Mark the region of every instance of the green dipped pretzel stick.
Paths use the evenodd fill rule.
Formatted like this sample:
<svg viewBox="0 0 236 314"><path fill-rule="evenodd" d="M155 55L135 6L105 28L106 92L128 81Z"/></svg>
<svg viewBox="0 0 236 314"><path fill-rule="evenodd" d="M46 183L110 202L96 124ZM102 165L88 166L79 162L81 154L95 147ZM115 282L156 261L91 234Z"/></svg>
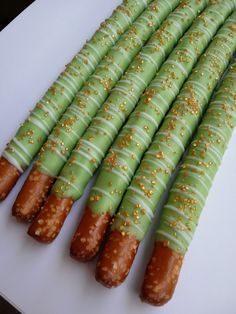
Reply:
<svg viewBox="0 0 236 314"><path fill-rule="evenodd" d="M110 220L116 211L135 171L138 166L145 151L149 146L155 133L159 127L163 119L171 104L177 95L186 78L189 74L200 53L202 53L219 26L233 9L232 2L230 7L225 3L220 3L209 6L183 38L182 41L162 67L156 77L149 86L112 146L104 162L89 196L84 215L72 240L71 249L71 254L78 259L89 259L94 256L98 250ZM89 245L84 245L79 239L86 238ZM96 226L91 234L90 228L94 223ZM94 242L94 238L100 239ZM88 228L83 228L85 224Z"/></svg>
<svg viewBox="0 0 236 314"><path fill-rule="evenodd" d="M34 167L28 177L13 206L13 214L22 220L31 220L40 208L46 195L53 183L53 179L57 176L69 157L72 150L88 126L93 117L104 102L111 90L145 43L174 7L178 5L179 0L172 1L172 7L168 6L166 0L154 0L148 7L136 20L128 30L114 46L110 50L106 56L100 63L95 71L91 76L77 95L72 103L67 109L60 120L55 127L40 151L39 156ZM25 197L26 194L30 194L30 197ZM37 177L37 181L33 179Z"/></svg>
<svg viewBox="0 0 236 314"><path fill-rule="evenodd" d="M154 251L147 268L142 290L142 299L147 302L156 305L165 303L168 299L163 299L163 295L168 295L165 290L169 290L173 293L181 267L182 261L192 239L213 180L221 162L232 134L232 132L236 125L236 60L232 66L216 94L207 111L190 146L189 150L184 159L169 195L166 205L164 207L160 220L160 224L157 230L156 235ZM164 287L162 278L171 281L170 278L175 273L174 286L169 283L169 287L161 288ZM165 261L168 267L163 267L163 257L168 255ZM236 32L236 23L234 22L233 28ZM162 272L157 270L162 268ZM236 16L234 13L234 21ZM172 260L171 264L168 262Z"/></svg>
<svg viewBox="0 0 236 314"><path fill-rule="evenodd" d="M101 108L80 140L76 148L72 153L66 165L65 165L53 187L51 195L60 198L72 199L74 201L82 195L84 188L98 166L117 133L127 117L135 106L138 101L139 97L155 75L157 71L167 55L169 54L184 32L191 24L194 19L198 14L204 8L208 2L191 0L191 1L183 1L179 6L166 20L131 64L125 74L117 84L106 101Z"/></svg>
<svg viewBox="0 0 236 314"><path fill-rule="evenodd" d="M156 134L150 147L145 154L140 165L133 178L122 201L118 212L111 227L112 231L98 264L99 280L108 285L112 284L111 270L108 266L106 271L100 271L106 262L110 265L119 259L119 254L115 256L109 251L112 243L114 234L119 234L128 239L132 238L135 242L136 250L146 234L151 224L156 207L174 170L183 154L188 143L199 122L217 83L227 66L229 61L236 49L236 12L234 12L219 31L191 74L166 117L161 127ZM114 275L115 279L117 274L124 279L124 275L123 270L127 276L132 263L131 261L124 270L118 267ZM191 192L200 193L195 189L191 189ZM135 256L135 252L132 256L132 262ZM190 202L190 207L195 205ZM189 221L190 228L193 224ZM129 251L125 252L129 257Z"/></svg>
<svg viewBox="0 0 236 314"><path fill-rule="evenodd" d="M66 67L36 106L31 112L27 119L20 127L14 137L7 146L0 160L0 199L3 199L8 194L22 172L27 168L38 151L65 110L72 101L78 91L102 59L119 38L152 0L125 0L122 5L118 6L109 19L102 23L100 27L92 37Z"/></svg>
<svg viewBox="0 0 236 314"><path fill-rule="evenodd" d="M125 75L118 83L113 90L111 94L92 121L91 124L82 137L59 176L53 188L53 193L60 197L70 197L75 201L81 196L86 185L102 160L115 137L138 101L139 97L150 82L163 61L165 54L167 54L181 36L184 28L186 29L190 24L201 8L205 6L205 1L188 1L189 5L184 1L171 15L157 32L151 40L143 49L134 62L129 68ZM165 67L159 71L158 76L162 74L166 74L167 69L172 69L175 65L171 63L171 59L175 63L177 48L176 48L165 63ZM176 27L175 23L171 23L173 16L175 21L182 22L182 33L180 33L180 29ZM186 77L177 66L176 70L183 82ZM198 31L197 26L200 22L193 23ZM182 20L184 15L187 17L185 21ZM178 47L183 46L182 41ZM190 44L185 42L185 46ZM191 62L193 64L197 59Z"/></svg>

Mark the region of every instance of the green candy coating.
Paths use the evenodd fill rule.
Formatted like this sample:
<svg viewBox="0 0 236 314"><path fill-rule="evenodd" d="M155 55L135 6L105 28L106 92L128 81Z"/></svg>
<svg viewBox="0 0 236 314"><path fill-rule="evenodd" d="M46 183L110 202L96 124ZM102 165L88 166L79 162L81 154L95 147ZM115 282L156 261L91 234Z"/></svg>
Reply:
<svg viewBox="0 0 236 314"><path fill-rule="evenodd" d="M72 150L90 123L95 114L106 99L109 93L126 69L145 43L170 12L171 8L166 5L166 0L154 0L148 7L136 20L128 30L115 45L110 50L106 56L102 61L77 95L72 103L67 109L60 120L57 124L39 153L39 157L36 163L38 170L53 177L56 177L69 157ZM178 4L179 0L175 0L172 4L173 9Z"/></svg>
<svg viewBox="0 0 236 314"><path fill-rule="evenodd" d="M219 167L236 123L236 64L235 60L232 66L210 105L202 121L181 166L180 170L171 190L168 200L163 210L159 226L156 233L156 240L165 241L172 250L185 254L193 237L195 231L203 208L215 175ZM236 24L234 21L234 27L236 32Z"/></svg>
<svg viewBox="0 0 236 314"><path fill-rule="evenodd" d="M162 67L154 80L146 90L144 94L111 148L107 156L91 191L88 203L89 208L94 212L103 214L109 212L112 216L117 209L128 186L138 166L145 151L149 146L155 133L159 127L166 113L179 91L186 77L190 72L199 55L204 49L212 36L226 16L230 13L228 6L216 4L209 7L200 16L186 35L182 39L180 43L167 61ZM164 146L163 150L165 155L174 153ZM217 25L210 22L206 23L209 19L216 20ZM218 10L224 12L224 16L218 16ZM176 67L176 60L180 68ZM203 35L203 29L207 34Z"/></svg>
<svg viewBox="0 0 236 314"><path fill-rule="evenodd" d="M194 18L206 5L206 0L200 1L191 0L182 2L176 10L168 17L131 64L125 74L117 84L106 101L92 121L89 127L81 138L77 146L71 155L67 163L62 170L58 178L53 187L53 193L61 197L70 197L75 200L81 196L86 185L103 158L106 152L128 116L134 108L144 90L153 78L167 55L169 54L178 40L184 32L191 24Z"/></svg>
<svg viewBox="0 0 236 314"><path fill-rule="evenodd" d="M43 144L60 117L72 101L78 91L83 85L86 80L109 50L132 23L141 13L144 9L152 0L125 0L122 5L118 6L109 19L102 23L100 27L92 37L66 67L36 106L31 112L27 119L19 128L15 136L10 142L3 153L3 156L20 171L23 172L28 166Z"/></svg>
<svg viewBox="0 0 236 314"><path fill-rule="evenodd" d="M216 85L236 49L236 12L234 12L219 31L191 74L166 117L161 127L156 134L150 147L146 153L127 190L121 204L120 209L112 226L112 230L117 229L134 235L137 239L142 240L149 228L158 202L166 188L174 169L180 160L193 133L196 129L205 110ZM211 133L216 132L217 140L219 140L219 123L215 124L214 130L208 133L208 125L209 118L204 118L205 122L200 125L197 138L195 138L189 152L185 158L186 164L183 165L179 176L172 188L167 204L164 209L160 225L157 232L157 239L162 241L167 240L171 248L181 253L186 251L197 224L198 218L208 193L211 183L220 161L220 156L212 144L210 156L207 148L197 143L203 134L206 139L206 145L212 138ZM226 78L213 103L219 99L229 90L228 80ZM191 168L187 168L188 163L193 166L193 178L186 177L186 168L189 175ZM222 137L219 145L224 146L224 141L228 142L229 132L223 141ZM201 146L201 150L195 152L195 145ZM185 209L188 214L191 219L186 220ZM204 170L206 175L202 175L199 182L199 176ZM200 163L203 159L205 167ZM199 156L204 152L206 156ZM182 208L184 203L187 208ZM210 121L214 120L211 115ZM194 185L197 179L198 184ZM213 153L214 163L212 160Z"/></svg>

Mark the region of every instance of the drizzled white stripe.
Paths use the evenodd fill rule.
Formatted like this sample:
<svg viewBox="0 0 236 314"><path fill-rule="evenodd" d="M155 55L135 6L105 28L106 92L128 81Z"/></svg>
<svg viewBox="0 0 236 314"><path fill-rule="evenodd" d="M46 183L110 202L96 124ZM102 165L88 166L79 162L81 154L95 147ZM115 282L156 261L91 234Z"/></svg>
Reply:
<svg viewBox="0 0 236 314"><path fill-rule="evenodd" d="M200 182L203 187L204 187L206 194L209 192L210 185L209 188L202 179L201 175L198 175L192 172L188 172L188 177L192 177L193 178L199 182ZM179 173L181 174L181 170L182 171L185 169L181 169Z"/></svg>
<svg viewBox="0 0 236 314"><path fill-rule="evenodd" d="M225 36L222 34L218 34L214 37L217 38L217 37L221 38L221 37L227 40L225 41L222 41L221 40L221 44L226 47L227 47L230 53L231 53L232 50L228 44L226 44L226 42L227 41L229 41L229 37ZM231 43L232 45L232 42Z"/></svg>
<svg viewBox="0 0 236 314"><path fill-rule="evenodd" d="M122 47L121 47L114 46L110 49L116 51L116 52L120 52L123 56L124 57L125 57L128 62L131 63L132 60L124 48Z"/></svg>
<svg viewBox="0 0 236 314"><path fill-rule="evenodd" d="M111 150L119 154L121 154L129 158L130 160L131 155L135 157L133 158L137 159L135 160L139 162L140 159L139 159L135 153L131 151L126 148L123 148L122 150L114 148L113 146L111 149Z"/></svg>
<svg viewBox="0 0 236 314"><path fill-rule="evenodd" d="M185 215L184 211L178 210L180 209L175 206L171 205L170 205L167 203L164 207L164 209L168 209L172 211L185 218L185 219L189 219L189 217Z"/></svg>
<svg viewBox="0 0 236 314"><path fill-rule="evenodd" d="M159 91L159 92L163 91L164 87L163 88L163 83L161 82L158 83L158 82L156 78L149 86L150 88L153 87L159 88L161 91ZM168 88L168 90L171 94L172 92L173 97L175 97L175 92L171 89L173 88ZM160 78L159 80L161 80Z"/></svg>
<svg viewBox="0 0 236 314"><path fill-rule="evenodd" d="M202 27L199 25L196 27L201 30L204 34L205 35L209 35L209 40L212 38L213 34L211 33L210 32L206 27Z"/></svg>
<svg viewBox="0 0 236 314"><path fill-rule="evenodd" d="M157 129L159 125L153 117L149 114L145 112L138 112L139 116L141 116L145 119L154 124Z"/></svg>
<svg viewBox="0 0 236 314"><path fill-rule="evenodd" d="M163 146L167 148L169 150L174 154L175 153L173 149L165 143L160 141L159 143L158 132L154 139L152 143L154 144L151 146L151 149L155 149L154 146L154 145Z"/></svg>
<svg viewBox="0 0 236 314"><path fill-rule="evenodd" d="M64 73L63 77L60 77L67 82L71 87L74 91L73 94L74 96L74 94L77 90L77 88L74 84L73 82L73 78L66 72L67 73Z"/></svg>
<svg viewBox="0 0 236 314"><path fill-rule="evenodd" d="M89 52L87 56L87 57L92 59L93 60L89 60L95 65L93 66L96 66L98 62L97 61L93 54L92 54Z"/></svg>
<svg viewBox="0 0 236 314"><path fill-rule="evenodd" d="M148 61L153 64L156 68L156 71L158 69L158 65L156 61L151 57L152 56L145 53L141 52L140 51L140 56L144 59Z"/></svg>
<svg viewBox="0 0 236 314"><path fill-rule="evenodd" d="M123 113L119 110L118 111L116 106L115 108L113 104L112 103L109 107L109 110L106 110L106 112L112 114L110 115L114 115L114 114L119 116L121 121L123 122L125 121L125 117Z"/></svg>
<svg viewBox="0 0 236 314"><path fill-rule="evenodd" d="M119 29L121 30L119 31L123 31L123 27L121 25L118 21L117 19L114 19L111 21L117 24Z"/></svg>
<svg viewBox="0 0 236 314"><path fill-rule="evenodd" d="M148 44L144 46L143 50L146 48L150 47L155 49L159 48L164 58L166 57L166 53L163 47L160 45L153 43L148 43Z"/></svg>
<svg viewBox="0 0 236 314"><path fill-rule="evenodd" d="M156 94L152 97L157 98L159 98L166 106L168 110L169 108L169 104L161 94Z"/></svg>
<svg viewBox="0 0 236 314"><path fill-rule="evenodd" d="M189 231L187 230L185 225L180 221L178 221L178 226L175 226L174 228L173 226L174 231L188 243L186 244L189 245L192 240L193 235L192 235L191 231ZM169 219L168 220L165 216L163 221L167 226L172 228L170 225L171 224L176 221ZM180 227L184 230L179 229L178 227L179 226Z"/></svg>
<svg viewBox="0 0 236 314"><path fill-rule="evenodd" d="M108 136L111 141L113 141L113 137L109 134L109 132L103 128L98 126L90 126L90 130L95 130L95 133L98 129L99 130L103 133L104 133Z"/></svg>
<svg viewBox="0 0 236 314"><path fill-rule="evenodd" d="M165 161L166 159L168 163L169 163L174 169L176 165L174 163L168 156L165 156ZM149 149L146 153L146 155L151 155L155 157L156 157L155 149L153 153L152 150L153 149ZM160 163L163 164L165 168L169 170L168 166L166 165L165 164L165 163L159 160Z"/></svg>
<svg viewBox="0 0 236 314"><path fill-rule="evenodd" d="M211 156L211 158L215 164L216 166L218 163L218 167L220 165L221 161L221 157L217 150L216 150L212 147L208 147L207 152L207 154ZM206 147L202 147L204 143L204 141L202 144L197 146L196 149L197 150L203 148L203 149ZM217 157L218 161L216 161L214 157L213 158L212 153ZM197 160L201 161L200 159Z"/></svg>
<svg viewBox="0 0 236 314"><path fill-rule="evenodd" d="M84 139L81 139L81 143L82 143L93 148L95 150L102 156L102 158L104 157L104 153L103 152L100 148L88 141ZM75 150L76 152L76 149Z"/></svg>
<svg viewBox="0 0 236 314"><path fill-rule="evenodd" d="M117 134L118 130L115 126L116 125L114 125L109 121L102 117L95 116L93 120L94 121L99 120L97 121L101 121L106 124L110 126L111 128L112 129L113 129Z"/></svg>
<svg viewBox="0 0 236 314"><path fill-rule="evenodd" d="M58 81L55 82L55 83L61 86L64 90L61 91L61 92L70 102L74 97L74 93L67 87L66 86L66 85ZM68 91L69 95L67 93ZM69 96L70 94L71 96ZM70 97L72 96L72 98Z"/></svg>
<svg viewBox="0 0 236 314"><path fill-rule="evenodd" d="M70 68L79 75L79 79L81 79L83 83L84 83L86 79L82 74L81 76L81 72L73 66L71 65L69 65L69 69Z"/></svg>
<svg viewBox="0 0 236 314"><path fill-rule="evenodd" d="M219 136L225 143L227 141L225 135L221 130L222 129L215 127L213 124L212 126L209 122L208 124L204 123L205 124L202 124L198 127L200 128L204 128L208 129L209 128L214 131L212 131L212 132Z"/></svg>
<svg viewBox="0 0 236 314"><path fill-rule="evenodd" d="M51 109L52 108L48 108L48 107L44 102L44 101L43 99L40 103L42 106L43 107L39 109L41 109L46 113L48 113L54 122L57 123L58 120L54 113Z"/></svg>
<svg viewBox="0 0 236 314"><path fill-rule="evenodd" d="M161 113L164 118L164 116L166 111L163 111L161 105L163 104L156 103L152 98L151 102ZM168 111L169 107L169 105L167 109Z"/></svg>
<svg viewBox="0 0 236 314"><path fill-rule="evenodd" d="M179 31L179 37L181 37L183 33L183 30L181 24L179 24L178 20L172 19L171 20L171 21Z"/></svg>
<svg viewBox="0 0 236 314"><path fill-rule="evenodd" d="M5 159L6 159L13 165L22 173L23 173L23 170L17 160L6 151L4 151L3 154L2 154Z"/></svg>
<svg viewBox="0 0 236 314"><path fill-rule="evenodd" d="M36 126L41 130L47 135L49 134L49 132L42 123L38 121L38 117L36 120L34 117L30 116L28 119L28 121L35 125Z"/></svg>
<svg viewBox="0 0 236 314"><path fill-rule="evenodd" d="M28 167L29 163L27 160L17 148L14 148L14 152Z"/></svg>
<svg viewBox="0 0 236 314"><path fill-rule="evenodd" d="M95 67L90 60L83 55L82 54L78 54L77 57L77 58L83 60L81 61L86 61L82 63L87 67L88 67L88 65L88 63L94 72L95 68ZM89 70L90 73L90 69L88 68Z"/></svg>
<svg viewBox="0 0 236 314"><path fill-rule="evenodd" d="M114 202L114 198L105 190L96 186L93 186L91 190L92 191L96 191L101 193L106 196L111 200L113 201L111 202Z"/></svg>
<svg viewBox="0 0 236 314"><path fill-rule="evenodd" d="M164 1L168 4L168 5L171 11L173 10L172 4L167 0ZM160 3L161 3L161 2L160 1Z"/></svg>
<svg viewBox="0 0 236 314"><path fill-rule="evenodd" d="M133 129L132 128L134 129L149 140L150 141L151 141L151 137L141 128L137 125L128 124L124 126L123 129L129 128Z"/></svg>
<svg viewBox="0 0 236 314"><path fill-rule="evenodd" d="M171 92L172 92L174 96L179 93L179 88L177 86L175 81L173 81L175 80L171 81L171 87L168 86L168 91L170 87L171 88ZM156 82L161 82L160 83L160 84L164 83L162 82L163 78L165 81L165 77L161 76L159 77L157 77L154 82L155 82L154 84L156 84ZM175 93L172 89L172 88L175 89Z"/></svg>
<svg viewBox="0 0 236 314"><path fill-rule="evenodd" d="M184 67L178 62L174 60L168 60L164 63L167 64L174 65L178 67L184 74L186 78L188 77L188 73Z"/></svg>
<svg viewBox="0 0 236 314"><path fill-rule="evenodd" d="M91 85L88 87L96 93L95 95L97 96L97 94L99 94L100 100L101 101L103 102L104 100L104 98L99 90L92 85ZM91 96L90 94L89 96Z"/></svg>
<svg viewBox="0 0 236 314"><path fill-rule="evenodd" d="M99 109L101 105L100 104L97 99L92 96L91 95L87 96L83 94L81 94L80 97L85 99L86 103L88 100L87 98L91 99L98 109Z"/></svg>
<svg viewBox="0 0 236 314"><path fill-rule="evenodd" d="M126 97L127 95L127 98L125 97L132 105L133 108L134 105L130 99L129 98L130 96L134 97L136 102L138 102L138 97L133 93L129 93L128 87L125 87L128 89L124 89L126 88L123 86L117 86L112 90L114 91L118 91L122 93L124 96L124 93Z"/></svg>
<svg viewBox="0 0 236 314"><path fill-rule="evenodd" d="M75 88L75 92L77 92L78 88L77 86L78 84L77 76L76 78L69 72L67 71L69 70L71 69L69 69L65 72L64 73L63 79L64 78L66 79L69 84L70 81L71 86L73 85L74 90Z"/></svg>
<svg viewBox="0 0 236 314"><path fill-rule="evenodd" d="M185 251L185 249L181 242L179 242L176 238L172 236L168 233L162 230L160 230L158 229L156 233L157 234L163 235L166 238L173 242L179 247L183 250Z"/></svg>
<svg viewBox="0 0 236 314"><path fill-rule="evenodd" d="M205 202L205 197L197 190L193 187L185 183L185 186L191 191L195 194L195 196L199 197L200 199L201 206L203 206ZM184 195L186 198L186 193L184 192L180 189L176 187L174 188L172 188L171 191L172 192ZM199 202L199 199L198 200Z"/></svg>
<svg viewBox="0 0 236 314"><path fill-rule="evenodd" d="M113 173L120 177L124 180L125 180L128 185L130 180L128 179L130 178L127 178L126 174L123 172L118 171L113 168L112 169L108 167L105 165L104 164L104 169Z"/></svg>
<svg viewBox="0 0 236 314"><path fill-rule="evenodd" d="M27 155L31 160L32 157L29 153L28 151L23 144L19 141L18 141L16 137L15 137L11 140Z"/></svg>
<svg viewBox="0 0 236 314"><path fill-rule="evenodd" d="M194 11L190 5L189 5L187 7L189 10L189 12L190 10L194 19L196 16L196 12L194 12Z"/></svg>
<svg viewBox="0 0 236 314"><path fill-rule="evenodd" d="M184 165L186 165L190 168L194 169L201 172L206 177L210 183L211 186L212 183L212 178L205 172L202 171L204 170L200 167L187 162L187 158L191 159L190 158L190 156L187 156L186 160L184 161ZM184 168L183 171L185 170Z"/></svg>
<svg viewBox="0 0 236 314"><path fill-rule="evenodd" d="M114 71L110 65L109 64L109 69L108 67L109 72L111 72L116 79L118 81L120 77L119 77L115 71Z"/></svg>
<svg viewBox="0 0 236 314"><path fill-rule="evenodd" d="M118 12L125 18L129 25L133 24L132 23L132 19L127 15L122 12L124 11L119 10ZM126 6L122 5L120 5L120 7L124 7L124 9L128 9Z"/></svg>
<svg viewBox="0 0 236 314"><path fill-rule="evenodd" d="M139 198L141 197L135 196L125 196L124 200L128 200L129 201L133 204L139 203L145 211L145 214L150 221L152 221L152 219L154 215L151 209L145 204L144 205L143 199Z"/></svg>
<svg viewBox="0 0 236 314"><path fill-rule="evenodd" d="M168 135L168 138L170 134L170 138L173 139L176 144L181 148L183 152L185 151L185 147L184 146L177 136L176 137L173 133L169 134L169 132L165 132L166 131L162 132L158 132L159 134L164 135Z"/></svg>
<svg viewBox="0 0 236 314"><path fill-rule="evenodd" d="M135 79L137 79L142 83L140 84L144 84L143 85L146 89L147 85L146 82L139 76L135 75L135 74L131 72L130 71L129 76L131 76Z"/></svg>
<svg viewBox="0 0 236 314"><path fill-rule="evenodd" d="M140 21L136 21L132 24L135 25L137 25L142 28L144 29L145 32L148 28L148 24L147 26L145 23L138 22Z"/></svg>
<svg viewBox="0 0 236 314"><path fill-rule="evenodd" d="M176 115L168 114L165 119L165 120L169 118L171 118L175 119L179 122L186 128L190 135L191 137L193 132L186 120L182 117L181 118ZM193 114L194 118L196 118L195 114L194 116ZM185 108L188 109L190 108Z"/></svg>
<svg viewBox="0 0 236 314"><path fill-rule="evenodd" d="M196 86L194 87L199 89L198 90L202 95L205 99L207 102L208 100L208 94L207 96L208 91L203 84L199 83L199 81L195 81L189 80L186 82L186 85L191 84Z"/></svg>
<svg viewBox="0 0 236 314"><path fill-rule="evenodd" d="M232 10L232 6L231 8L230 3L225 1L223 4L227 6L228 6L229 9ZM232 5L235 7L235 4Z"/></svg>
<svg viewBox="0 0 236 314"><path fill-rule="evenodd" d="M74 149L73 153L78 154L79 154L80 151L82 151L87 154L88 154L93 158L97 160L97 159L100 160L94 153L94 151L89 150L89 151L85 148L81 146L79 151L77 150L76 152Z"/></svg>
<svg viewBox="0 0 236 314"><path fill-rule="evenodd" d="M86 153L81 150L77 151L76 153L81 156L90 161L90 157L86 151ZM96 168L99 164L99 161L96 161ZM87 166L86 168L88 169Z"/></svg>
<svg viewBox="0 0 236 314"><path fill-rule="evenodd" d="M159 160L159 162L155 160L150 159L145 157L144 161L150 163L154 164L156 166L161 166L157 163L159 163L161 164L165 166L163 167L169 170L167 166L168 165L164 165L166 164L160 162ZM164 189L166 189L166 185L164 181L161 179L160 178L160 177L155 178L160 182ZM146 173L145 169L144 171L143 169L142 172Z"/></svg>
<svg viewBox="0 0 236 314"><path fill-rule="evenodd" d="M114 30L112 26L111 25L111 24L106 23L106 27L112 32L115 37L117 37L118 33L117 34L116 30Z"/></svg>
<svg viewBox="0 0 236 314"><path fill-rule="evenodd" d="M152 199L149 199L145 198L143 192L142 194L142 190L141 192L140 190L136 188L131 185L126 189L129 190L130 190L138 194L139 195L151 204L153 205L151 206L155 206L155 204L150 200Z"/></svg>
<svg viewBox="0 0 236 314"><path fill-rule="evenodd" d="M115 42L115 41L111 35L103 29L100 29L100 32L104 34L110 39L114 46Z"/></svg>
<svg viewBox="0 0 236 314"><path fill-rule="evenodd" d="M97 60L98 63L100 59L100 55L99 51L95 48L95 46L88 42L85 44L92 49L94 51L98 58L98 62Z"/></svg>
<svg viewBox="0 0 236 314"><path fill-rule="evenodd" d="M74 113L86 127L90 124L84 120L84 117L83 112L80 112L78 116L78 113L75 108L71 107L70 107L68 111L69 111L69 110L73 112L71 113L75 112ZM69 116L67 117L71 118L71 115L68 113L64 113L63 116ZM73 132L73 129L72 130Z"/></svg>
<svg viewBox="0 0 236 314"><path fill-rule="evenodd" d="M58 180L60 180L64 182L70 186L74 189L78 191L80 194L81 195L82 194L78 187L69 181L66 177L62 176L60 176L59 175Z"/></svg>
<svg viewBox="0 0 236 314"><path fill-rule="evenodd" d="M127 217L122 216L124 215L119 215L119 219L124 220L122 221L126 221L136 229L142 234L144 235L144 231L136 224L134 224L132 220Z"/></svg>
<svg viewBox="0 0 236 314"><path fill-rule="evenodd" d="M212 102L210 107L209 110L209 111L212 110L210 111L215 111L215 110L220 112L220 113L225 113L231 116L231 118L236 118L236 113L234 113L231 109L230 111L230 107L229 109L225 111L225 110L222 112L222 109L217 107L220 106L216 104L219 103L221 105L223 105L223 103L219 101L215 101L213 102ZM229 107L229 106L226 105L226 107ZM230 128L229 128L230 130L232 129Z"/></svg>
<svg viewBox="0 0 236 314"><path fill-rule="evenodd" d="M93 172L87 167L83 164L77 160L73 160L73 164L75 164L84 170L92 177L93 176ZM78 151L77 153L79 153Z"/></svg>

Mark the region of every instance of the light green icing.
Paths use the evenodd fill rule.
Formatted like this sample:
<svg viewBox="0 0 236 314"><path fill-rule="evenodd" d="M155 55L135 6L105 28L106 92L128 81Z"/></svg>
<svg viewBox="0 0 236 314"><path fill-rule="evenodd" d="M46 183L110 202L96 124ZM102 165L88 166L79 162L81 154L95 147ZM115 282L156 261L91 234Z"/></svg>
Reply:
<svg viewBox="0 0 236 314"><path fill-rule="evenodd" d="M162 214L159 227L156 234L156 240L164 241L175 251L185 254L193 237L196 228L203 208L215 175L218 169L232 134L233 129L236 125L236 61L226 76L220 88L205 115L196 135L191 144L188 153L185 158L170 193L169 197Z"/></svg>
<svg viewBox="0 0 236 314"><path fill-rule="evenodd" d="M93 119L91 124L82 137L67 163L62 170L53 188L53 193L61 197L70 197L76 200L81 196L87 183L100 163L126 119L134 108L146 86L150 83L154 76L166 57L171 51L181 36L201 10L206 6L207 2L191 0L182 2L178 8L167 18L158 31L154 34L150 40L133 62L125 74L117 84L106 101ZM164 66L162 73L167 69L172 69L172 64ZM176 53L173 53L171 60L176 60ZM184 45L190 46L188 38ZM196 26L204 23L202 22L197 22ZM182 74L177 68L178 75ZM190 66L186 65L187 69Z"/></svg>
<svg viewBox="0 0 236 314"><path fill-rule="evenodd" d="M14 137L7 146L3 154L4 157L21 171L25 170L39 150L55 125L63 113L70 104L78 91L102 59L119 38L152 0L125 0L122 5L118 6L109 19L102 23L100 27L92 37L66 67L36 106L31 112L27 119L20 127Z"/></svg>
<svg viewBox="0 0 236 314"><path fill-rule="evenodd" d="M104 162L89 197L88 205L91 210L96 213L109 213L113 215L117 209L135 171L138 166L145 151L149 146L153 136L157 130L170 105L175 98L186 77L185 75L175 68L172 69L170 61L177 60L184 60L180 64L188 74L202 51L207 44L206 37L209 42L210 35L213 35L223 18L216 13L222 7L218 5L209 7L192 27L183 39L181 44L175 50L168 61L163 66L154 80L146 90L145 93L134 110L125 126L119 134ZM209 13L208 18L216 19L217 25L205 24L204 17ZM224 7L224 18L230 13L226 6ZM168 148L163 147L165 154L173 154ZM203 35L202 30L207 30L207 34ZM201 29L201 33L197 35L198 29Z"/></svg>
<svg viewBox="0 0 236 314"><path fill-rule="evenodd" d="M39 157L36 163L38 170L51 176L56 177L69 157L72 150L90 123L93 117L106 99L109 93L126 69L145 43L170 12L172 8L166 5L166 0L154 0L148 7L137 19L117 43L110 50L106 56L101 62L93 74L85 84L72 103L65 112L39 153ZM178 4L179 0L176 0L172 2L173 9Z"/></svg>
<svg viewBox="0 0 236 314"><path fill-rule="evenodd" d="M220 77L226 68L229 61L236 49L236 12L234 12L219 31L191 74L166 117L161 127L155 135L152 143L134 176L121 203L120 209L111 228L135 235L137 239L142 240L149 228L157 205L175 168L180 160L191 137L191 135L196 129L203 113L206 108L215 87ZM213 178L221 158L221 153L215 150L227 143L231 131L226 135L225 130L225 140L221 139L219 145L215 143L219 138L223 124L216 122L215 127L216 133L209 133L205 128L209 122L210 110L199 129L199 135L195 138L179 176L171 191L157 234L157 240L168 240L171 248L176 249L182 253L186 251L195 229L200 211L204 204ZM229 83L232 79L226 79L217 95L213 104L222 99L230 89ZM211 145L207 150L202 141L198 152L194 153L195 146L203 133L207 143L212 141L217 145ZM178 197L186 199L186 209L181 208L182 204ZM198 162L203 160L207 167L199 166ZM191 219L185 220L185 209ZM186 168L189 163L194 166L194 170L190 166L186 173ZM196 177L186 177L191 171ZM182 234L177 228L186 227ZM212 156L217 163L210 164ZM180 221L175 225L174 221L177 216ZM199 179L202 169L205 174ZM210 118L212 123L217 116ZM205 151L206 155L200 156ZM219 12L223 13L222 8Z"/></svg>

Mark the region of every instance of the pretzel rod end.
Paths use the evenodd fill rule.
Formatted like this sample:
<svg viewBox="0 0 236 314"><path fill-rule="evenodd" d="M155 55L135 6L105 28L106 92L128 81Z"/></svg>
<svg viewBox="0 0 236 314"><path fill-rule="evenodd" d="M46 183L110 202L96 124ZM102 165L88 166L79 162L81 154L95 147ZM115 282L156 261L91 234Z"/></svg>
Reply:
<svg viewBox="0 0 236 314"><path fill-rule="evenodd" d="M44 174L33 168L30 174L26 180L23 186L16 199L12 208L12 215L16 217L19 221L26 222L31 222L38 212L43 204L50 189L53 183L54 179L50 176Z"/></svg>
<svg viewBox="0 0 236 314"><path fill-rule="evenodd" d="M152 256L147 267L142 288L141 292L140 297L142 301L150 304L156 306L161 306L168 302L171 298L174 292L177 282L181 268L183 259L184 256L176 252L171 249L163 242L156 242L154 248Z"/></svg>
<svg viewBox="0 0 236 314"><path fill-rule="evenodd" d="M102 214L93 213L88 206L86 207L83 215L79 225L75 233L71 243L70 252L71 257L75 258L75 259L83 262L91 260L95 256L99 249L111 218L111 217L108 213Z"/></svg>
<svg viewBox="0 0 236 314"><path fill-rule="evenodd" d="M13 188L17 181L20 176L20 171L13 165L7 160L3 157L0 157L0 201L4 200L10 192L12 188Z"/></svg>
<svg viewBox="0 0 236 314"><path fill-rule="evenodd" d="M139 241L134 237L126 234L124 235L120 232L114 229L110 234L107 242L99 258L96 269L96 280L105 286L109 288L118 286L124 281L127 276L129 272L135 256L139 245Z"/></svg>
<svg viewBox="0 0 236 314"><path fill-rule="evenodd" d="M73 200L70 198L59 198L52 194L50 194L44 206L38 215L30 226L28 230L28 234L36 240L42 243L51 243L56 237L59 233L68 214L73 204Z"/></svg>

